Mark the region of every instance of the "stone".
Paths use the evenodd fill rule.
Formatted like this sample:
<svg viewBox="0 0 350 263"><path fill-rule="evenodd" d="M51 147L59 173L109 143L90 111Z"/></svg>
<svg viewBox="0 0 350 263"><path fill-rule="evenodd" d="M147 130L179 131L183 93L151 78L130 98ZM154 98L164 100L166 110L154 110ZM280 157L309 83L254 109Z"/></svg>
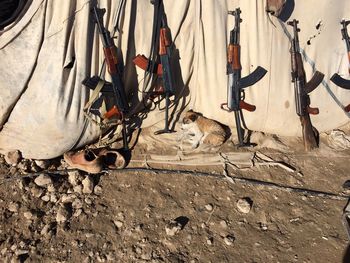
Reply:
<svg viewBox="0 0 350 263"><path fill-rule="evenodd" d="M235 239L235 237L231 235L226 235L228 236L224 237L224 243L229 246L230 246L234 243Z"/></svg>
<svg viewBox="0 0 350 263"><path fill-rule="evenodd" d="M73 213L73 217L78 217L82 214L83 210L82 209L78 209Z"/></svg>
<svg viewBox="0 0 350 263"><path fill-rule="evenodd" d="M113 222L115 226L119 229L123 226L123 222L119 220L114 220Z"/></svg>
<svg viewBox="0 0 350 263"><path fill-rule="evenodd" d="M41 197L41 201L42 200L45 202L49 202L50 200L50 195L46 194L45 195Z"/></svg>
<svg viewBox="0 0 350 263"><path fill-rule="evenodd" d="M173 220L171 221L166 225L165 230L167 235L169 236L173 236L179 232L182 228L182 225L179 223Z"/></svg>
<svg viewBox="0 0 350 263"><path fill-rule="evenodd" d="M27 211L23 213L23 216L28 220L32 220L33 218L34 217L32 212L31 211Z"/></svg>
<svg viewBox="0 0 350 263"><path fill-rule="evenodd" d="M19 209L19 207L20 207L18 203L12 202L8 205L8 209L10 212L17 213Z"/></svg>
<svg viewBox="0 0 350 263"><path fill-rule="evenodd" d="M56 194L51 194L50 197L50 202L55 203L58 201L58 198Z"/></svg>
<svg viewBox="0 0 350 263"><path fill-rule="evenodd" d="M96 186L95 186L94 190L94 194L99 195L103 194L102 193L102 187L98 185Z"/></svg>
<svg viewBox="0 0 350 263"><path fill-rule="evenodd" d="M29 189L31 190L30 191L33 196L37 198L39 198L44 194L44 190L41 188L35 185Z"/></svg>
<svg viewBox="0 0 350 263"><path fill-rule="evenodd" d="M239 211L242 213L246 214L250 212L253 202L249 197L244 197L246 198L242 198L238 200L236 204Z"/></svg>
<svg viewBox="0 0 350 263"><path fill-rule="evenodd" d="M20 151L16 150L15 151L11 151L5 154L5 160L7 164L14 166L18 164L21 160L22 159L22 155Z"/></svg>
<svg viewBox="0 0 350 263"><path fill-rule="evenodd" d="M38 167L42 169L46 169L48 168L50 164L50 160L35 160L34 162Z"/></svg>
<svg viewBox="0 0 350 263"><path fill-rule="evenodd" d="M208 245L212 245L213 243L213 238L209 237L211 238L207 238L206 242Z"/></svg>
<svg viewBox="0 0 350 263"><path fill-rule="evenodd" d="M49 185L53 183L53 182L50 176L46 174L40 174L39 176L35 178L34 183L39 186L42 187L48 186Z"/></svg>
<svg viewBox="0 0 350 263"><path fill-rule="evenodd" d="M73 192L77 193L78 194L82 194L83 188L84 187L80 184L78 185L77 185L73 188Z"/></svg>
<svg viewBox="0 0 350 263"><path fill-rule="evenodd" d="M56 189L54 185L53 184L49 184L47 187L47 191L51 193L56 192Z"/></svg>
<svg viewBox="0 0 350 263"><path fill-rule="evenodd" d="M227 228L228 226L226 221L225 220L221 220L220 222L220 226L223 228Z"/></svg>
<svg viewBox="0 0 350 263"><path fill-rule="evenodd" d="M82 192L85 194L89 194L93 193L94 187L93 178L92 180L91 176L87 176L82 182L83 188Z"/></svg>
<svg viewBox="0 0 350 263"><path fill-rule="evenodd" d="M73 187L77 186L80 182L80 172L78 171L69 171L68 174L68 181Z"/></svg>
<svg viewBox="0 0 350 263"><path fill-rule="evenodd" d="M205 204L205 209L208 211L212 211L214 207L213 206L212 204L207 204L206 206Z"/></svg>
<svg viewBox="0 0 350 263"><path fill-rule="evenodd" d="M72 203L72 207L75 209L79 209L83 207L83 202L79 199L75 199Z"/></svg>
<svg viewBox="0 0 350 263"><path fill-rule="evenodd" d="M69 218L70 217L69 212L66 208L65 206L60 206L58 210L56 216L56 221L57 223L61 223L66 222Z"/></svg>

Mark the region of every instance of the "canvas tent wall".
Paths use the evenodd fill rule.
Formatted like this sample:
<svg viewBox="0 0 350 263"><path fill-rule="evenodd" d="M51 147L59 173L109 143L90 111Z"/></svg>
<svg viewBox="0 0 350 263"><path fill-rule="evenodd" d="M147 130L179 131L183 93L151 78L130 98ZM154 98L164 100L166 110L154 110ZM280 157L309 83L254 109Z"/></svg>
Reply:
<svg viewBox="0 0 350 263"><path fill-rule="evenodd" d="M82 109L89 97L89 90L80 83L85 77L98 74L103 60L102 46L90 15L92 1L82 0L61 1L57 0L32 0L23 15L2 31L0 37L0 153L19 148L27 158L50 158L58 156L72 147L80 138L78 147L91 142L99 137L99 127L91 123L84 129L84 117ZM222 111L219 104L226 101L226 49L229 31L233 26L233 17L227 16L227 11L239 7L242 11L241 38L243 75L249 74L258 64L269 71L264 78L246 92L246 101L256 105L257 109L254 113L244 112L246 124L251 129L286 136L299 136L301 131L299 120L295 112L293 88L290 79L289 28L274 17L271 22L265 12L265 1L245 0L182 0L176 1L164 0L165 10L174 41L180 57L180 67L176 69L178 97L178 110L185 107L198 111L227 125L234 126L233 114ZM320 114L312 117L313 124L320 132L331 130L349 122L349 117L341 108L350 102L350 92L335 86L328 79L336 72L349 79L346 49L340 34L340 21L343 17L350 19L350 1L321 1L311 0L307 1L297 1L291 17L300 20L300 44L305 53L305 68L308 79L316 68L325 74L325 79L321 86L311 94L312 105L320 108ZM124 75L126 90L135 108L142 96L138 91L145 73L133 65L132 58L139 53L148 55L151 42L153 8L149 0L126 0L118 42L126 65ZM111 31L119 1L100 0L98 5L107 9L105 16L106 24ZM163 112L154 109L142 122L142 127L159 124L164 118ZM318 31L315 27L321 21L322 25ZM310 45L306 44L311 36Z"/></svg>

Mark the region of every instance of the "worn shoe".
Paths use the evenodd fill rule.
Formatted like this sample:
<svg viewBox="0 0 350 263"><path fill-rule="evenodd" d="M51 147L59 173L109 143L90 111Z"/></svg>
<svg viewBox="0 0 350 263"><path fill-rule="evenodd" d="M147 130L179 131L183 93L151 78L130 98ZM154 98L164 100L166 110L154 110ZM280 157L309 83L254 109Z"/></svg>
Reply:
<svg viewBox="0 0 350 263"><path fill-rule="evenodd" d="M111 169L121 169L125 168L126 164L126 161L123 155L119 152L115 150L107 150L99 152L99 156L101 157L102 164Z"/></svg>
<svg viewBox="0 0 350 263"><path fill-rule="evenodd" d="M68 152L63 155L64 159L67 163L67 164L73 168L75 168L94 174L98 173L102 171L103 165L101 161L101 157L97 155L92 151L88 150L83 150L85 151L73 152Z"/></svg>

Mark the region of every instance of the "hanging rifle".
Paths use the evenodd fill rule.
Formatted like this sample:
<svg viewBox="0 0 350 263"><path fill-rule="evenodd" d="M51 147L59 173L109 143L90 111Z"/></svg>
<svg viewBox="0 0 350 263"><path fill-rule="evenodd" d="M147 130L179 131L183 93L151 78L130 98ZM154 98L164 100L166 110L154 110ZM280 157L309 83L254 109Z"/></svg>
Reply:
<svg viewBox="0 0 350 263"><path fill-rule="evenodd" d="M348 60L349 62L348 69L349 75L350 73L350 38L347 30L347 26L350 24L350 20L347 21L343 19L340 23L342 26L341 32L342 36L342 39L345 40L347 50ZM331 77L331 81L338 86L342 88L350 90L350 80L345 79L340 76L340 75L336 73ZM345 113L346 112L350 112L350 104L344 108Z"/></svg>
<svg viewBox="0 0 350 263"><path fill-rule="evenodd" d="M137 55L133 60L134 64L148 72L155 74L162 79L162 86L156 86L150 96L151 98L155 96L165 96L165 126L163 130L156 131L155 134L159 134L172 132L169 128L169 117L170 97L175 94L174 81L172 74L171 62L173 45L172 44L171 36L169 27L168 27L162 0L152 0L151 3L155 6L154 25L152 36L152 47L156 49L158 48L158 56L155 60L159 59L159 63L146 58L144 55Z"/></svg>
<svg viewBox="0 0 350 263"><path fill-rule="evenodd" d="M92 10L94 17L101 39L103 45L103 49L107 66L112 79L112 83L107 82L103 80L98 76L94 76L90 78L86 78L83 82L84 85L92 89L97 88L95 87L101 85L100 91L108 95L113 94L115 101L115 105L110 109L103 115L103 119L109 119L115 117L123 126L122 130L123 140L124 149L128 150L127 135L125 121L125 114L127 114L129 110L129 106L127 102L126 96L122 79L122 74L119 69L120 67L117 56L117 49L112 38L111 39L110 33L103 25L103 16L105 12L105 9L100 9L94 6Z"/></svg>
<svg viewBox="0 0 350 263"><path fill-rule="evenodd" d="M322 81L325 75L317 70L309 82L306 82L306 76L303 65L302 57L300 51L298 33L300 30L296 25L300 22L294 19L294 20L287 23L289 25L293 27L294 36L291 41L291 47L290 51L291 55L291 71L292 81L294 84L294 88L296 108L296 112L300 119L302 127L302 131L304 144L304 148L307 152L314 148L318 147L318 133L316 129L312 126L311 121L309 114L313 114L315 115L319 113L319 108L310 108L310 98L308 94L312 92Z"/></svg>
<svg viewBox="0 0 350 263"><path fill-rule="evenodd" d="M229 112L234 111L237 132L239 143L239 147L245 146L249 146L250 144L244 142L243 129L241 123L241 119L243 122L242 113L242 109L250 111L255 111L256 107L245 102L244 99L244 89L254 84L264 77L267 71L263 68L259 66L250 74L248 76L241 78L241 73L242 67L240 61L240 24L242 21L240 17L241 9L236 7L235 11L229 11L228 14L235 16L235 24L234 28L230 32L230 41L228 46L227 63L228 86L227 91L227 103L222 103L220 108Z"/></svg>

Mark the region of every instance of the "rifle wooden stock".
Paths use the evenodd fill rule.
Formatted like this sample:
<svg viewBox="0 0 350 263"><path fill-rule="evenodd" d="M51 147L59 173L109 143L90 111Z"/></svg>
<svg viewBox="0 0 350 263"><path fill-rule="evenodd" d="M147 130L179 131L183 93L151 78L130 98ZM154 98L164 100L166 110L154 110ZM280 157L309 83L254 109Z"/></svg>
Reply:
<svg viewBox="0 0 350 263"><path fill-rule="evenodd" d="M148 67L149 63L149 60L143 55L137 55L135 58L134 56L133 63L136 65L140 68L146 71ZM163 74L162 65L160 64L159 63L152 73L159 75L161 75Z"/></svg>
<svg viewBox="0 0 350 263"><path fill-rule="evenodd" d="M300 119L302 127L303 140L304 144L304 148L306 151L310 151L313 149L318 147L317 133L316 129L312 126L311 122L310 117L307 113L305 116L300 116Z"/></svg>
<svg viewBox="0 0 350 263"><path fill-rule="evenodd" d="M317 108L313 108L309 106L307 108L307 112L310 114L315 115L319 114L319 109Z"/></svg>
<svg viewBox="0 0 350 263"><path fill-rule="evenodd" d="M242 100L239 103L240 109L244 109L248 111L252 112L256 110L256 106L254 105L249 104Z"/></svg>
<svg viewBox="0 0 350 263"><path fill-rule="evenodd" d="M108 65L108 70L110 74L114 74L117 73L117 68L116 66L118 62L117 57L116 50L114 46L109 47L103 48L104 53L106 61L107 67Z"/></svg>
<svg viewBox="0 0 350 263"><path fill-rule="evenodd" d="M241 63L240 52L241 47L238 45L231 45L234 47L232 48L233 54L232 67L234 70L238 70L242 69Z"/></svg>
<svg viewBox="0 0 350 263"><path fill-rule="evenodd" d="M345 113L346 112L350 112L350 104L348 105L344 108Z"/></svg>

